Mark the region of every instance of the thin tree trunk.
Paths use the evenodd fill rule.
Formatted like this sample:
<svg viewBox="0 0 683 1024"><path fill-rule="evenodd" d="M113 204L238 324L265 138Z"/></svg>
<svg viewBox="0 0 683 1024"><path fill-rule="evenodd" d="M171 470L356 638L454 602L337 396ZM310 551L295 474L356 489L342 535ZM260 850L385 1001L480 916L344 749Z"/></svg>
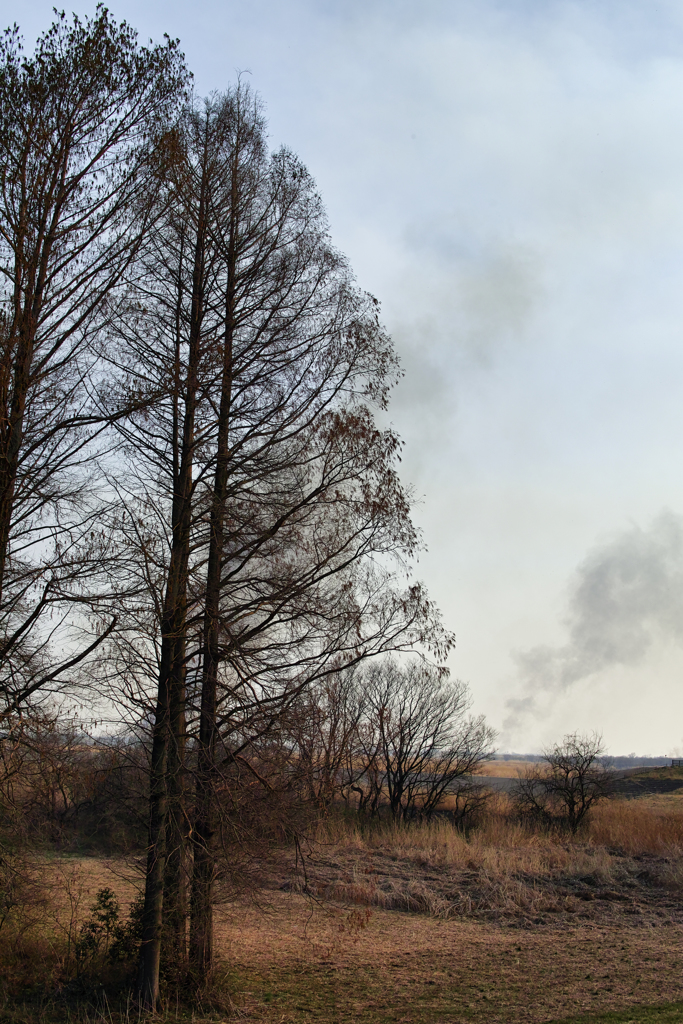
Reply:
<svg viewBox="0 0 683 1024"><path fill-rule="evenodd" d="M171 733L168 769L169 800L168 855L164 882L165 904L165 932L169 942L169 957L177 964L183 964L186 958L187 898L187 851L185 822L187 818L185 769L186 737L186 644L184 635L179 638L174 663L173 684L171 688L169 714ZM174 481L179 480L183 446L179 443L180 433L180 408L182 385L181 350L182 345L183 259L186 238L183 232L180 243L180 255L178 267L174 367L173 452L174 456ZM186 622L187 600L183 595L182 622Z"/></svg>
<svg viewBox="0 0 683 1024"><path fill-rule="evenodd" d="M168 850L169 824L169 764L174 743L171 715L171 699L179 667L179 650L185 647L178 642L185 628L185 602L182 598L187 584L187 564L186 551L189 547L189 530L178 529L171 559L162 634L161 662L153 737L150 788L149 834L140 968L138 980L138 1000L145 1009L156 1011L159 1001L159 973L162 951L162 936L164 905L164 887ZM179 493L177 503L180 507L179 527L184 526L187 513Z"/></svg>
<svg viewBox="0 0 683 1024"><path fill-rule="evenodd" d="M0 600L2 596L8 553L16 483L17 478L26 404L30 380L30 371L33 349L33 333L24 329L19 334L13 381L11 407L2 410L4 422L0 423ZM5 404L8 396L5 392Z"/></svg>
<svg viewBox="0 0 683 1024"><path fill-rule="evenodd" d="M170 697L170 739L167 771L168 781L168 807L167 858L164 885L164 929L169 945L167 958L176 970L182 970L187 954L187 923L188 913L187 882L188 878L187 849L186 766L185 762L186 742L185 644L177 654L176 665L180 671L176 672Z"/></svg>
<svg viewBox="0 0 683 1024"><path fill-rule="evenodd" d="M232 377L232 339L227 340L220 410L219 437L212 509L205 603L202 683L194 829L194 860L191 905L190 956L192 969L199 979L204 979L210 971L213 958L213 890L215 874L215 854L213 848L215 787L217 779L216 752L216 722L219 652L219 621L225 509L228 474L228 440Z"/></svg>
<svg viewBox="0 0 683 1024"><path fill-rule="evenodd" d="M167 784L166 774L168 753L168 688L164 682L168 673L161 673L153 733L150 779L149 814L149 833L141 950L137 984L137 997L141 1006L153 1012L158 1009L160 997L159 985L164 877L166 854Z"/></svg>
<svg viewBox="0 0 683 1024"><path fill-rule="evenodd" d="M143 921L143 941L138 991L142 1007L155 1011L159 998L159 971L162 954L162 926L164 915L164 877L166 873L169 805L169 787L173 790L174 802L178 796L176 785L182 774L178 769L181 757L180 743L184 743L184 693L187 591L192 519L192 477L201 329L203 313L203 283L205 248L205 211L206 169L205 165L199 201L197 235L194 257L192 307L185 391L185 404L178 467L175 473L172 507L172 549L162 630L162 648L159 693L165 696L165 728L163 732L163 781L150 794L150 840ZM177 919L181 902L179 889L174 889L169 901ZM167 886L172 880L166 875ZM175 769L169 774L169 764Z"/></svg>
<svg viewBox="0 0 683 1024"><path fill-rule="evenodd" d="M216 465L210 521L210 534L205 601L200 720L194 829L194 859L191 903L190 952L191 967L198 980L204 980L211 970L213 959L213 895L215 875L215 852L213 848L215 805L215 790L217 779L216 752L216 726L219 650L219 629L222 563L229 461L229 438L233 375L233 354L235 303L235 253L238 146L233 158L231 214L228 247L228 271L223 363L217 439Z"/></svg>

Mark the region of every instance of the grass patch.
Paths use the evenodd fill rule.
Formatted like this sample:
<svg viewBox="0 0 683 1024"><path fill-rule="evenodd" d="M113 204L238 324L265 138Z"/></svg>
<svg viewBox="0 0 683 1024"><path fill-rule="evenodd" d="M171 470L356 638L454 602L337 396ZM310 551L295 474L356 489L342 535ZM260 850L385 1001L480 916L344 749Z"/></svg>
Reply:
<svg viewBox="0 0 683 1024"><path fill-rule="evenodd" d="M598 1015L586 1015L564 1018L560 1021L549 1022L549 1024L681 1024L683 1020L683 1001L670 1004L653 1006L631 1007L622 1011L612 1011Z"/></svg>
<svg viewBox="0 0 683 1024"><path fill-rule="evenodd" d="M352 971L333 963L300 964L284 969L273 969L260 972L244 971L229 978L235 1001L230 1007L168 1005L155 1019L156 1024L224 1024L231 1020L264 1024L391 1024L499 1024L528 1019L526 993L512 983L503 990L490 978L473 976L463 985L463 978L450 977L442 967L431 975L414 973L406 962L406 969L388 983L385 972L356 963ZM0 1006L0 1024L141 1024L144 1019L129 1003L67 1004L60 1000L51 1001ZM632 1006L625 1009L552 1018L552 1024L682 1024L683 1002Z"/></svg>
<svg viewBox="0 0 683 1024"><path fill-rule="evenodd" d="M352 975L331 965L304 966L287 974L274 974L254 980L237 1003L246 1019L267 1024L283 1021L293 1024L355 1024L362 1020L363 1024L439 1024L446 1022L472 1021L472 1024L501 1019L500 996L486 980L473 978L470 985L456 984L441 971L430 977L414 977L408 967L404 978L393 977L388 985L386 975L373 969L372 965L362 966L356 964ZM510 1005L516 1003L515 992L510 992Z"/></svg>
<svg viewBox="0 0 683 1024"><path fill-rule="evenodd" d="M494 972L464 976L462 971L451 973L443 961L432 971L424 970L424 962L416 969L407 958L404 969L388 977L387 970L377 970L373 964L356 961L351 971L347 965L299 963L286 970L272 968L257 975L246 971L240 981L236 1002L240 1019L268 1024L357 1024L430 1024L502 1024L529 1019L527 1014L531 1006L538 1014L540 990L532 999L522 978L509 978L504 986ZM679 1024L683 1021L683 1002L648 1005L561 1018L548 1014L548 1020L558 1024Z"/></svg>
<svg viewBox="0 0 683 1024"><path fill-rule="evenodd" d="M680 780L683 786L683 767L661 766L663 767L656 767L637 769L630 773L631 777L635 779L653 779Z"/></svg>

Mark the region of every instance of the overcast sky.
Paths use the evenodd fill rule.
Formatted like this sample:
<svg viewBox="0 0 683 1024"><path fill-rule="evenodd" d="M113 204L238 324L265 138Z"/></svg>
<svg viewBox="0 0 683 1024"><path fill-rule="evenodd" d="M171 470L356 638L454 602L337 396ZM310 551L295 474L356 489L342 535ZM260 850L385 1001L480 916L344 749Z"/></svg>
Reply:
<svg viewBox="0 0 683 1024"><path fill-rule="evenodd" d="M348 256L361 286L377 295L407 372L394 397L390 418L406 442L402 472L422 499L415 513L429 548L417 567L458 638L451 669L471 684L476 706L500 732L499 749L532 751L570 731L601 730L611 753L683 753L683 0L519 0L253 0L111 1L111 12L157 40L166 32L180 38L200 94L225 88L244 70L267 103L273 149L284 142L298 153L314 174L328 210L333 240ZM25 0L21 9L0 0L5 24L19 18L28 44L52 19L53 0ZM94 11L78 0L77 13Z"/></svg>

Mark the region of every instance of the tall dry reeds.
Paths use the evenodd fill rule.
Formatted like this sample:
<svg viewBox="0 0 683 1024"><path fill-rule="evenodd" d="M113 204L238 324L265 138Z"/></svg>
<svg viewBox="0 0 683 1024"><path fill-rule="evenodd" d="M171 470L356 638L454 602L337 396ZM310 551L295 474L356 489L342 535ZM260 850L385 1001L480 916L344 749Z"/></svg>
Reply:
<svg viewBox="0 0 683 1024"><path fill-rule="evenodd" d="M607 883L614 878L614 871L624 871L623 858L653 855L683 861L683 810L662 812L644 800L609 800L594 807L583 828L575 836L561 829L547 829L517 820L505 794L492 798L478 825L464 833L445 819L399 824L386 822L367 826L345 819L324 821L319 827L317 840L325 848L351 854L381 854L398 862L424 869L478 872L495 879L518 877L539 878L592 876Z"/></svg>
<svg viewBox="0 0 683 1024"><path fill-rule="evenodd" d="M660 810L654 801L643 800L616 800L604 802L593 809L585 834L591 844L623 852L631 856L648 855L666 855L683 856L683 806L680 812Z"/></svg>

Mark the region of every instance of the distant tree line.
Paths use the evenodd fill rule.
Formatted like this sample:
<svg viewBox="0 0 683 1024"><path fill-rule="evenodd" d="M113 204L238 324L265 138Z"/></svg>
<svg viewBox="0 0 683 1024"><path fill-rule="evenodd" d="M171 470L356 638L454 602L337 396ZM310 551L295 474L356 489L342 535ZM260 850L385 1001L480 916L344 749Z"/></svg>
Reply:
<svg viewBox="0 0 683 1024"><path fill-rule="evenodd" d="M610 755L609 760L610 764L616 769L639 767L661 767L670 765L672 757L668 756L639 756L633 753L628 755ZM495 755L495 759L504 761L517 760L535 762L544 761L544 754L505 753Z"/></svg>

